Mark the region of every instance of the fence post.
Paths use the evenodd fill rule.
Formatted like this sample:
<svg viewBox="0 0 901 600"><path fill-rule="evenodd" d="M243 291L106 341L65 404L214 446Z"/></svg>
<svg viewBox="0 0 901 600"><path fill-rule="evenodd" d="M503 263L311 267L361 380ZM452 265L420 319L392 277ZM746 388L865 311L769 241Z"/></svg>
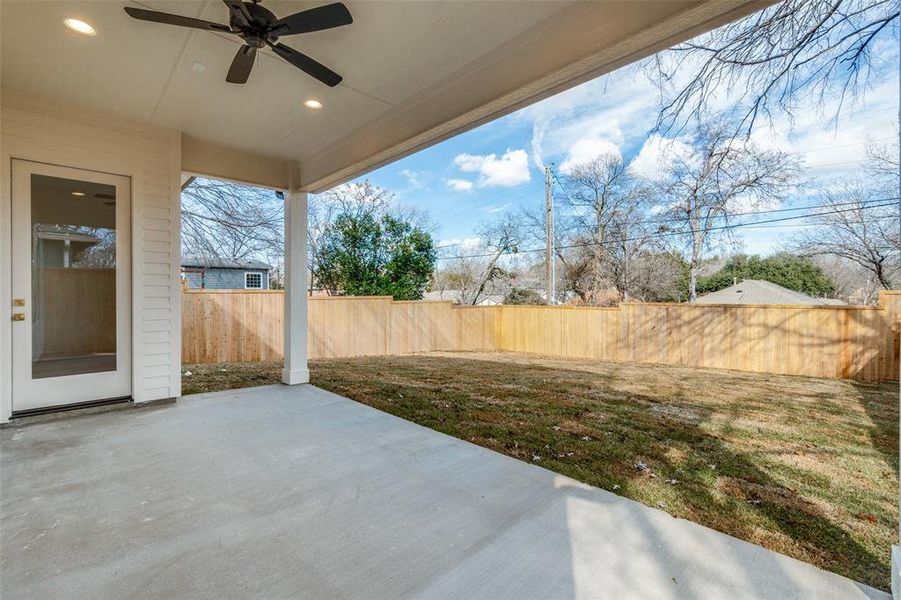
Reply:
<svg viewBox="0 0 901 600"><path fill-rule="evenodd" d="M879 292L879 303L885 311L886 326L890 329L892 338L892 345L891 356L887 358L891 366L890 371L892 379L901 378L901 290L890 290Z"/></svg>

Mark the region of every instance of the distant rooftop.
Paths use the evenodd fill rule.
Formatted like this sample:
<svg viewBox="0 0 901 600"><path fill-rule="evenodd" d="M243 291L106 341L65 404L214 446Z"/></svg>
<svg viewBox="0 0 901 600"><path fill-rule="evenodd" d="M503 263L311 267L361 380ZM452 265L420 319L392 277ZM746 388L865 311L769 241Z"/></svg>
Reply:
<svg viewBox="0 0 901 600"><path fill-rule="evenodd" d="M225 258L220 257L188 256L182 258L181 266L191 268L212 268L235 269L248 269L269 270L271 266L262 261L251 259Z"/></svg>
<svg viewBox="0 0 901 600"><path fill-rule="evenodd" d="M97 244L102 240L95 236L79 230L77 227L46 224L37 224L35 227L36 237L40 239L57 240L76 242L85 242L91 244Z"/></svg>
<svg viewBox="0 0 901 600"><path fill-rule="evenodd" d="M423 300L430 301L450 301L456 303L460 303L464 293L458 289L444 289L446 290L431 291L424 293ZM500 294L486 294L481 296L477 304L480 305L496 305L503 304L504 299L504 295Z"/></svg>
<svg viewBox="0 0 901 600"><path fill-rule="evenodd" d="M748 279L724 289L706 294L696 299L694 303L703 304L798 304L821 305L840 305L844 303L839 300L818 298L799 292L791 290L768 281Z"/></svg>

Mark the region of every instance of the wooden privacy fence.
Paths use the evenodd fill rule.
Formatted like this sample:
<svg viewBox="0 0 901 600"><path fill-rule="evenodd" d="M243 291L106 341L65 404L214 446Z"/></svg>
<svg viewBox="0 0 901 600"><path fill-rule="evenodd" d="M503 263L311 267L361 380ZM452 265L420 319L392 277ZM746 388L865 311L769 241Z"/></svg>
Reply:
<svg viewBox="0 0 901 600"><path fill-rule="evenodd" d="M33 282L33 339L34 349L39 355L47 357L76 355L90 353L107 353L116 351L116 270L104 268L81 268L39 267Z"/></svg>
<svg viewBox="0 0 901 600"><path fill-rule="evenodd" d="M479 350L494 349L489 342L495 337L497 315L488 307L456 307L447 302L395 302L389 297L311 297L308 306L308 348L310 358L397 354L437 350ZM202 363L280 360L284 355L283 291L207 290L200 291L188 290L183 292L182 361L189 364Z"/></svg>
<svg viewBox="0 0 901 600"><path fill-rule="evenodd" d="M882 292L879 306L709 305L630 303L610 308L523 306L461 307L445 302L396 302L386 297L339 297L309 298L309 358L399 354L428 351L516 351L603 360L682 365L873 381L898 380L901 319L901 291ZM183 363L195 363L279 360L283 354L283 295L281 291L185 291L183 298Z"/></svg>

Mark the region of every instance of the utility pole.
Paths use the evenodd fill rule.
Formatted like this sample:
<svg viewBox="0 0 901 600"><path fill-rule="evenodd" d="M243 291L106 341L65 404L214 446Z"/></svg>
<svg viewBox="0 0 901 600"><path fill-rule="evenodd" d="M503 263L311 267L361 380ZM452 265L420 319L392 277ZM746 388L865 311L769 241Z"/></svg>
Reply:
<svg viewBox="0 0 901 600"><path fill-rule="evenodd" d="M546 304L550 305L555 304L556 295L554 241L553 198L551 184L551 171L550 166L545 166L545 211L546 239Z"/></svg>

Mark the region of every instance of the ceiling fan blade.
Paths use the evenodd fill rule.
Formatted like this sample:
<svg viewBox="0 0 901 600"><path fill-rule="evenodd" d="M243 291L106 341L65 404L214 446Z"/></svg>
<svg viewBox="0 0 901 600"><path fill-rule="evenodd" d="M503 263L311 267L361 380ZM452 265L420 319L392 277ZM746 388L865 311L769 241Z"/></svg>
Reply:
<svg viewBox="0 0 901 600"><path fill-rule="evenodd" d="M125 12L135 19L178 26L225 32L232 32L229 26L202 20L166 13L131 7L124 7Z"/></svg>
<svg viewBox="0 0 901 600"><path fill-rule="evenodd" d="M245 45L237 51L229 70L226 78L226 82L240 84L246 83L253 67L257 48Z"/></svg>
<svg viewBox="0 0 901 600"><path fill-rule="evenodd" d="M333 87L337 86L343 79L341 76L308 56L285 45L280 43L276 44L269 43L269 45L277 55L316 79L328 86Z"/></svg>
<svg viewBox="0 0 901 600"><path fill-rule="evenodd" d="M251 23L251 15L247 8L241 0L222 0L227 6L234 20L244 27L248 27Z"/></svg>
<svg viewBox="0 0 901 600"><path fill-rule="evenodd" d="M290 35L324 30L351 24L353 20L351 13L343 3L337 2L300 12L280 19L273 24L272 31L280 35Z"/></svg>

